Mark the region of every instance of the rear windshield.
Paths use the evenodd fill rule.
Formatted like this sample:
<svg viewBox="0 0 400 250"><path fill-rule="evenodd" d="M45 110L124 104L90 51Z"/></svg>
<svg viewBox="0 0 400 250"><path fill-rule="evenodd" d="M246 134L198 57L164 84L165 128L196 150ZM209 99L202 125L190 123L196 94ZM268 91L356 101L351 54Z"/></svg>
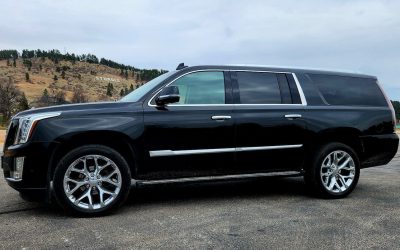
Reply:
<svg viewBox="0 0 400 250"><path fill-rule="evenodd" d="M309 76L317 87L325 100L330 105L362 106L387 106L386 100L381 90L377 84L377 80L372 78L352 77L331 75L313 74L309 74Z"/></svg>

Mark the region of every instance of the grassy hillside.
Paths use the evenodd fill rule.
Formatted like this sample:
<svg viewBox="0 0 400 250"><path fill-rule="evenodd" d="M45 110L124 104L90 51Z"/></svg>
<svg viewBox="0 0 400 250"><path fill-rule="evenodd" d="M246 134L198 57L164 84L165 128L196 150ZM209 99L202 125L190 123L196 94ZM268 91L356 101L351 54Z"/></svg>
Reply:
<svg viewBox="0 0 400 250"><path fill-rule="evenodd" d="M21 57L15 61L16 63L15 67L8 61L4 59L0 61L0 77L12 77L18 89L24 92L31 106L35 106L35 102L42 94L46 88L51 94L61 90L66 93L66 100L70 102L76 85L81 85L89 101L111 100L120 98L120 93L121 89L130 88L131 84L135 87L143 83L138 72L132 71L123 72L119 69L113 68L103 65L90 63L82 61L73 62L64 60L55 62L47 58L33 58L29 59L32 65L29 68ZM113 83L114 90L111 97L106 95L107 91L107 84ZM27 80L27 74L29 74L29 80Z"/></svg>

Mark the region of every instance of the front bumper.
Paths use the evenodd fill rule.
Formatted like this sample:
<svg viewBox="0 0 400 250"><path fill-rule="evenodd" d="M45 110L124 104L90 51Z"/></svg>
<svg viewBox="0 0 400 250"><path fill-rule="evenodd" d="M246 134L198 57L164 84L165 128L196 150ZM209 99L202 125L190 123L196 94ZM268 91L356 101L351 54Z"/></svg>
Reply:
<svg viewBox="0 0 400 250"><path fill-rule="evenodd" d="M29 142L25 144L10 146L4 149L4 154L1 158L3 173L9 186L10 186L18 191L25 193L33 192L38 193L46 193L49 189L49 164L52 150L57 146L57 143L43 142ZM23 158L23 170L21 173L22 179L15 179L15 175L12 174L17 171L16 166L17 159Z"/></svg>

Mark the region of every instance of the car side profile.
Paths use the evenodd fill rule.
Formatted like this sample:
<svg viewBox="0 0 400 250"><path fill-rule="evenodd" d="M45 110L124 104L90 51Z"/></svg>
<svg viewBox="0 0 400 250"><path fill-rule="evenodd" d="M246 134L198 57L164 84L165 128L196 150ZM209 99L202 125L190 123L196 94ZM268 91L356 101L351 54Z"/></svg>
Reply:
<svg viewBox="0 0 400 250"><path fill-rule="evenodd" d="M327 198L341 198L347 196L356 187L360 174L360 169L387 164L397 152L399 139L395 132L395 119L393 107L381 88L375 76L327 71L257 66L198 66L188 67L181 64L176 70L163 74L137 89L117 102L66 105L27 110L18 114L11 120L7 133L2 160L4 175L9 185L25 196L40 194L48 200L53 197L66 210L82 214L95 215L111 211L119 207L127 198L131 188L140 185L275 176L304 176L305 182L314 193Z"/></svg>

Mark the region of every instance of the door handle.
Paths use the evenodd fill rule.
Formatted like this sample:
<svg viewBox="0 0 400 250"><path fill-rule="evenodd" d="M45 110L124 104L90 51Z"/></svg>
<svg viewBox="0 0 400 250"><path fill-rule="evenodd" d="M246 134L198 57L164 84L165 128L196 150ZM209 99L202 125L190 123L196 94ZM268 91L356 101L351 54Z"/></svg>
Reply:
<svg viewBox="0 0 400 250"><path fill-rule="evenodd" d="M214 120L220 121L227 120L231 119L231 116L212 116L211 119Z"/></svg>
<svg viewBox="0 0 400 250"><path fill-rule="evenodd" d="M285 118L292 120L293 119L297 119L302 117L302 115L300 114L288 114L284 116L286 117Z"/></svg>

